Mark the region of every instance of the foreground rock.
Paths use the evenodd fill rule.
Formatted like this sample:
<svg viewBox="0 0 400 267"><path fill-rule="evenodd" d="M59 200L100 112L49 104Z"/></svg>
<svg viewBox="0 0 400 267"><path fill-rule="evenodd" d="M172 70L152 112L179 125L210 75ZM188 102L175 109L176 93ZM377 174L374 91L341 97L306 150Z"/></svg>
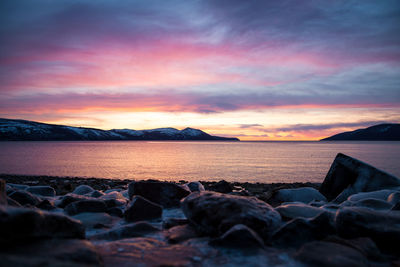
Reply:
<svg viewBox="0 0 400 267"><path fill-rule="evenodd" d="M162 208L161 206L146 199L140 196L134 196L128 205L124 213L124 217L127 221L131 222L143 220L148 220L160 218L162 215Z"/></svg>
<svg viewBox="0 0 400 267"><path fill-rule="evenodd" d="M273 195L270 199L271 203L296 202L301 202L306 204L312 201L326 201L326 198L319 191L314 188L310 187L301 187L303 188L289 189L283 189L279 190L273 194Z"/></svg>
<svg viewBox="0 0 400 267"><path fill-rule="evenodd" d="M354 158L339 153L336 157L325 179L320 188L320 192L330 201L335 199L335 202L342 202L347 199L350 195L361 192L366 192L400 187L400 179L397 178L387 173Z"/></svg>
<svg viewBox="0 0 400 267"><path fill-rule="evenodd" d="M139 223L134 223L125 225L106 231L102 233L96 234L90 237L90 239L95 240L116 240L129 238L136 237L142 237L150 233L152 233L160 231L161 230L146 222L137 222Z"/></svg>
<svg viewBox="0 0 400 267"><path fill-rule="evenodd" d="M5 181L1 179L0 180L0 205L6 205L7 203L6 186Z"/></svg>
<svg viewBox="0 0 400 267"><path fill-rule="evenodd" d="M104 212L108 209L104 201L94 199L92 200L82 200L74 202L71 203L66 206L64 210L69 215L73 215L84 212Z"/></svg>
<svg viewBox="0 0 400 267"><path fill-rule="evenodd" d="M18 190L20 191L15 191L10 194L9 197L17 202L21 205L28 205L35 206L41 202L41 199L26 191Z"/></svg>
<svg viewBox="0 0 400 267"><path fill-rule="evenodd" d="M213 241L212 243L218 245L229 247L245 249L262 248L264 247L264 243L262 239L253 230L242 224L238 224L231 228L219 238Z"/></svg>
<svg viewBox="0 0 400 267"><path fill-rule="evenodd" d="M33 194L43 196L50 197L54 197L56 194L55 190L52 187L48 186L30 186L25 190Z"/></svg>
<svg viewBox="0 0 400 267"><path fill-rule="evenodd" d="M277 207L276 206L276 211L278 211L283 219L288 220L296 218L311 218L316 216L323 212L324 212L324 210L320 208L315 207L301 203L293 203L291 204L282 205Z"/></svg>
<svg viewBox="0 0 400 267"><path fill-rule="evenodd" d="M281 216L268 204L252 197L244 197L204 191L205 192L194 192L182 201L182 209L185 215L189 220L201 232L211 235L221 235L237 224L243 224L257 232L263 238L268 238L279 226L281 222Z"/></svg>
<svg viewBox="0 0 400 267"><path fill-rule="evenodd" d="M0 243L5 243L30 239L51 238L85 238L85 230L83 226L80 222L63 215L25 208L18 208L7 206L0 206Z"/></svg>
<svg viewBox="0 0 400 267"><path fill-rule="evenodd" d="M129 184L128 190L129 198L131 198L135 195L140 195L146 199L158 204L166 208L174 207L178 207L180 203L180 200L191 193L182 187L178 185L171 183L166 182L150 181L140 181Z"/></svg>

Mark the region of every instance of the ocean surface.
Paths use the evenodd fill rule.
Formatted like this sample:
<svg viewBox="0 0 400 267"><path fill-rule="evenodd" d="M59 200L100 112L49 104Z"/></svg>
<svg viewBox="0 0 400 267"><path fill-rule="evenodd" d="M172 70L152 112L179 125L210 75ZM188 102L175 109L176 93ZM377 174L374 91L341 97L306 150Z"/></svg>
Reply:
<svg viewBox="0 0 400 267"><path fill-rule="evenodd" d="M322 182L337 153L341 152L359 159L394 175L400 178L400 142L257 142L193 142L97 141L67 142L0 142L0 173L11 174L92 177L131 179L188 180L219 180L224 179L228 181L269 183L276 182Z"/></svg>

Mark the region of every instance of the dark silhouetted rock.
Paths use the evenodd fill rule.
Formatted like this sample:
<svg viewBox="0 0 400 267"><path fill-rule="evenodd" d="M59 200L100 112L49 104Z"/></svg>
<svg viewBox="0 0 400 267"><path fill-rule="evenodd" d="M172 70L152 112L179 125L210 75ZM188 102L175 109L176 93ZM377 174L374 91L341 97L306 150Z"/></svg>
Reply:
<svg viewBox="0 0 400 267"><path fill-rule="evenodd" d="M38 240L34 242L23 242L15 246L4 248L0 251L1 266L31 266L29 267L38 266L66 266L70 267L95 266L103 266L102 261L95 248L89 241L73 239L48 239L46 240Z"/></svg>
<svg viewBox="0 0 400 267"><path fill-rule="evenodd" d="M214 184L210 185L209 186L209 190L221 193L229 193L233 191L233 186L228 182L224 180L222 180Z"/></svg>
<svg viewBox="0 0 400 267"><path fill-rule="evenodd" d="M236 196L206 191L201 192L195 192L191 194L182 201L182 210L191 223L193 223L199 231L211 235L220 235L224 233L236 224L243 224L251 228L264 238L270 237L268 236L279 227L281 222L281 217L278 212L273 209L270 205L253 197L248 197Z"/></svg>
<svg viewBox="0 0 400 267"><path fill-rule="evenodd" d="M377 210L390 210L393 206L393 205L386 201L382 201L384 200L369 198L371 199L362 199L358 201L353 202L351 201L347 201L343 202L342 206L344 205L348 205L345 203L347 202L349 206L360 207L365 207Z"/></svg>
<svg viewBox="0 0 400 267"><path fill-rule="evenodd" d="M107 213L113 216L120 217L122 218L124 213L124 211L122 207L110 207L112 208L107 208Z"/></svg>
<svg viewBox="0 0 400 267"><path fill-rule="evenodd" d="M85 200L96 200L96 198L94 198L86 196L69 193L69 194L63 196L58 200L55 202L56 206L60 208L64 208L71 203L78 201Z"/></svg>
<svg viewBox="0 0 400 267"><path fill-rule="evenodd" d="M144 198L140 196L134 196L126 208L124 215L125 220L132 222L136 221L145 220L149 220L154 219L161 218L162 214L162 207L159 205Z"/></svg>
<svg viewBox="0 0 400 267"><path fill-rule="evenodd" d="M390 194L387 199L387 200L390 204L395 205L399 203L400 201L400 192L395 192L391 194Z"/></svg>
<svg viewBox="0 0 400 267"><path fill-rule="evenodd" d="M181 225L170 228L166 233L166 238L169 243L173 244L180 243L189 239L193 238L198 237L198 235L194 228L192 226L185 224L186 225Z"/></svg>
<svg viewBox="0 0 400 267"><path fill-rule="evenodd" d="M7 205L7 201L6 188L6 184L4 180L0 179L0 205Z"/></svg>
<svg viewBox="0 0 400 267"><path fill-rule="evenodd" d="M387 173L354 158L339 153L332 164L326 177L320 188L320 192L330 201L336 198L335 202L342 202L347 199L350 195L361 192L366 192L394 188L400 186L400 179L397 178Z"/></svg>
<svg viewBox="0 0 400 267"><path fill-rule="evenodd" d="M26 205L28 204L34 206L35 206L41 202L41 199L26 191L22 191L16 191L10 194L9 197L17 202L22 205Z"/></svg>
<svg viewBox="0 0 400 267"><path fill-rule="evenodd" d="M96 190L92 192L90 196L96 198L98 198L106 194L104 194L104 193L97 190Z"/></svg>
<svg viewBox="0 0 400 267"><path fill-rule="evenodd" d="M146 199L162 206L165 208L176 207L180 205L180 200L191 193L180 186L173 183L166 182L150 181L137 181L139 182L134 182L129 185L128 191L130 199L135 195L140 195Z"/></svg>
<svg viewBox="0 0 400 267"><path fill-rule="evenodd" d="M338 210L336 214L336 225L339 235L345 238L370 237L378 246L379 248L392 253L400 253L400 247L392 244L400 244L400 212L395 212L379 211L367 208L357 207L345 207Z"/></svg>
<svg viewBox="0 0 400 267"><path fill-rule="evenodd" d="M7 206L0 206L0 243L4 243L22 240L42 238L85 238L84 226L79 222L64 215L46 212L43 211L24 208L19 208Z"/></svg>
<svg viewBox="0 0 400 267"><path fill-rule="evenodd" d="M28 185L18 184L11 183L7 183L7 185L15 189L20 190L25 190L29 187Z"/></svg>
<svg viewBox="0 0 400 267"><path fill-rule="evenodd" d="M113 221L112 217L108 214L107 213L103 213L83 212L85 213L80 213L76 215L75 215L71 217L79 221L87 228L99 228L99 226L104 227L110 227Z"/></svg>
<svg viewBox="0 0 400 267"><path fill-rule="evenodd" d="M353 248L343 245L336 243L319 241L315 241L306 244L300 248L296 254L296 258L308 266L313 266L318 267L322 266L329 267L334 267L343 266L350 267L355 266L353 267L369 266L367 258L363 254L357 250Z"/></svg>
<svg viewBox="0 0 400 267"><path fill-rule="evenodd" d="M176 226L188 224L190 222L186 219L176 218L169 218L165 220L164 220L162 224L163 228L164 229L168 229Z"/></svg>
<svg viewBox="0 0 400 267"><path fill-rule="evenodd" d="M8 197L7 198L7 204L11 206L17 207L21 207L23 206L16 201Z"/></svg>
<svg viewBox="0 0 400 267"><path fill-rule="evenodd" d="M397 190L392 190L385 189L381 190L368 192L362 192L351 195L347 200L355 202L358 201L365 199L377 199L387 201L388 197L393 193L398 192Z"/></svg>
<svg viewBox="0 0 400 267"><path fill-rule="evenodd" d="M108 209L107 208L106 204L102 201L97 199L92 199L94 200L82 200L70 203L64 208L65 212L69 215L73 215L84 212L104 212Z"/></svg>
<svg viewBox="0 0 400 267"><path fill-rule="evenodd" d="M51 210L55 209L56 208L53 203L46 199L45 199L40 202L40 203L36 205L37 208L50 211Z"/></svg>
<svg viewBox="0 0 400 267"><path fill-rule="evenodd" d="M263 240L259 237L257 233L245 225L241 224L237 224L231 228L219 238L215 240L213 240L212 244L220 245L222 246L236 248L246 249L259 248L263 248L264 244Z"/></svg>
<svg viewBox="0 0 400 267"><path fill-rule="evenodd" d="M56 195L55 189L49 186L32 186L30 187L29 187L25 190L33 194L42 196L53 197Z"/></svg>
<svg viewBox="0 0 400 267"><path fill-rule="evenodd" d="M400 202L399 202L393 206L391 210L396 211L400 211Z"/></svg>
<svg viewBox="0 0 400 267"><path fill-rule="evenodd" d="M81 195L85 195L91 193L93 193L95 190L91 187L87 185L78 185L80 186L76 187L72 193L74 194Z"/></svg>
<svg viewBox="0 0 400 267"><path fill-rule="evenodd" d="M158 228L146 222L136 222L138 223L134 223L121 226L102 233L96 234L90 237L90 239L99 240L116 240L135 237L142 237L148 234L160 231Z"/></svg>
<svg viewBox="0 0 400 267"><path fill-rule="evenodd" d="M311 218L316 216L324 211L323 209L315 207L301 203L292 203L290 204L286 204L276 207L275 211L278 211L283 219L288 220L301 217L304 218Z"/></svg>
<svg viewBox="0 0 400 267"><path fill-rule="evenodd" d="M204 187L200 182L196 181L194 182L190 182L185 185L189 188L189 190L192 192L201 191L205 191L205 188Z"/></svg>
<svg viewBox="0 0 400 267"><path fill-rule="evenodd" d="M326 201L326 198L319 191L314 188L310 187L300 187L302 188L288 189L281 189L275 192L269 201L271 201L274 203L293 202L297 202L308 203L312 201Z"/></svg>

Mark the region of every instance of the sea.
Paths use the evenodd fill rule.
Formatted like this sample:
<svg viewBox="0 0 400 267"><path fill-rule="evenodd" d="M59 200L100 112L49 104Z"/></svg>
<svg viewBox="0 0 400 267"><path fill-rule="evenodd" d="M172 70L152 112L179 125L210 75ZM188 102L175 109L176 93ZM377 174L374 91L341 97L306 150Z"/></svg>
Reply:
<svg viewBox="0 0 400 267"><path fill-rule="evenodd" d="M0 142L0 174L9 174L107 178L139 180L144 179L153 179L171 181L217 181L222 179L232 182L272 183L281 182L322 182L326 175L336 155L340 152L363 161L394 175L400 178L400 142L382 141L378 142L368 141L300 142L242 142L142 141L48 141L43 142L17 141L7 142Z"/></svg>

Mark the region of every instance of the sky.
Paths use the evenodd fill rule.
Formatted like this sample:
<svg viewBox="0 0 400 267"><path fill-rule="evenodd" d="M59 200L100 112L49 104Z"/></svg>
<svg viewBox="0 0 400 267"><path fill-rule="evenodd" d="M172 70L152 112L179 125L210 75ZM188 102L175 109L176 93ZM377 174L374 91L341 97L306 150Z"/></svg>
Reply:
<svg viewBox="0 0 400 267"><path fill-rule="evenodd" d="M204 0L200 1L150 0L137 1L71 0L1 0L0 5L0 117L105 129L149 129L163 127L183 128L188 127L198 128L215 135L235 136L243 140L316 140L340 132L387 122L400 123L400 1L302 0L283 1Z"/></svg>

